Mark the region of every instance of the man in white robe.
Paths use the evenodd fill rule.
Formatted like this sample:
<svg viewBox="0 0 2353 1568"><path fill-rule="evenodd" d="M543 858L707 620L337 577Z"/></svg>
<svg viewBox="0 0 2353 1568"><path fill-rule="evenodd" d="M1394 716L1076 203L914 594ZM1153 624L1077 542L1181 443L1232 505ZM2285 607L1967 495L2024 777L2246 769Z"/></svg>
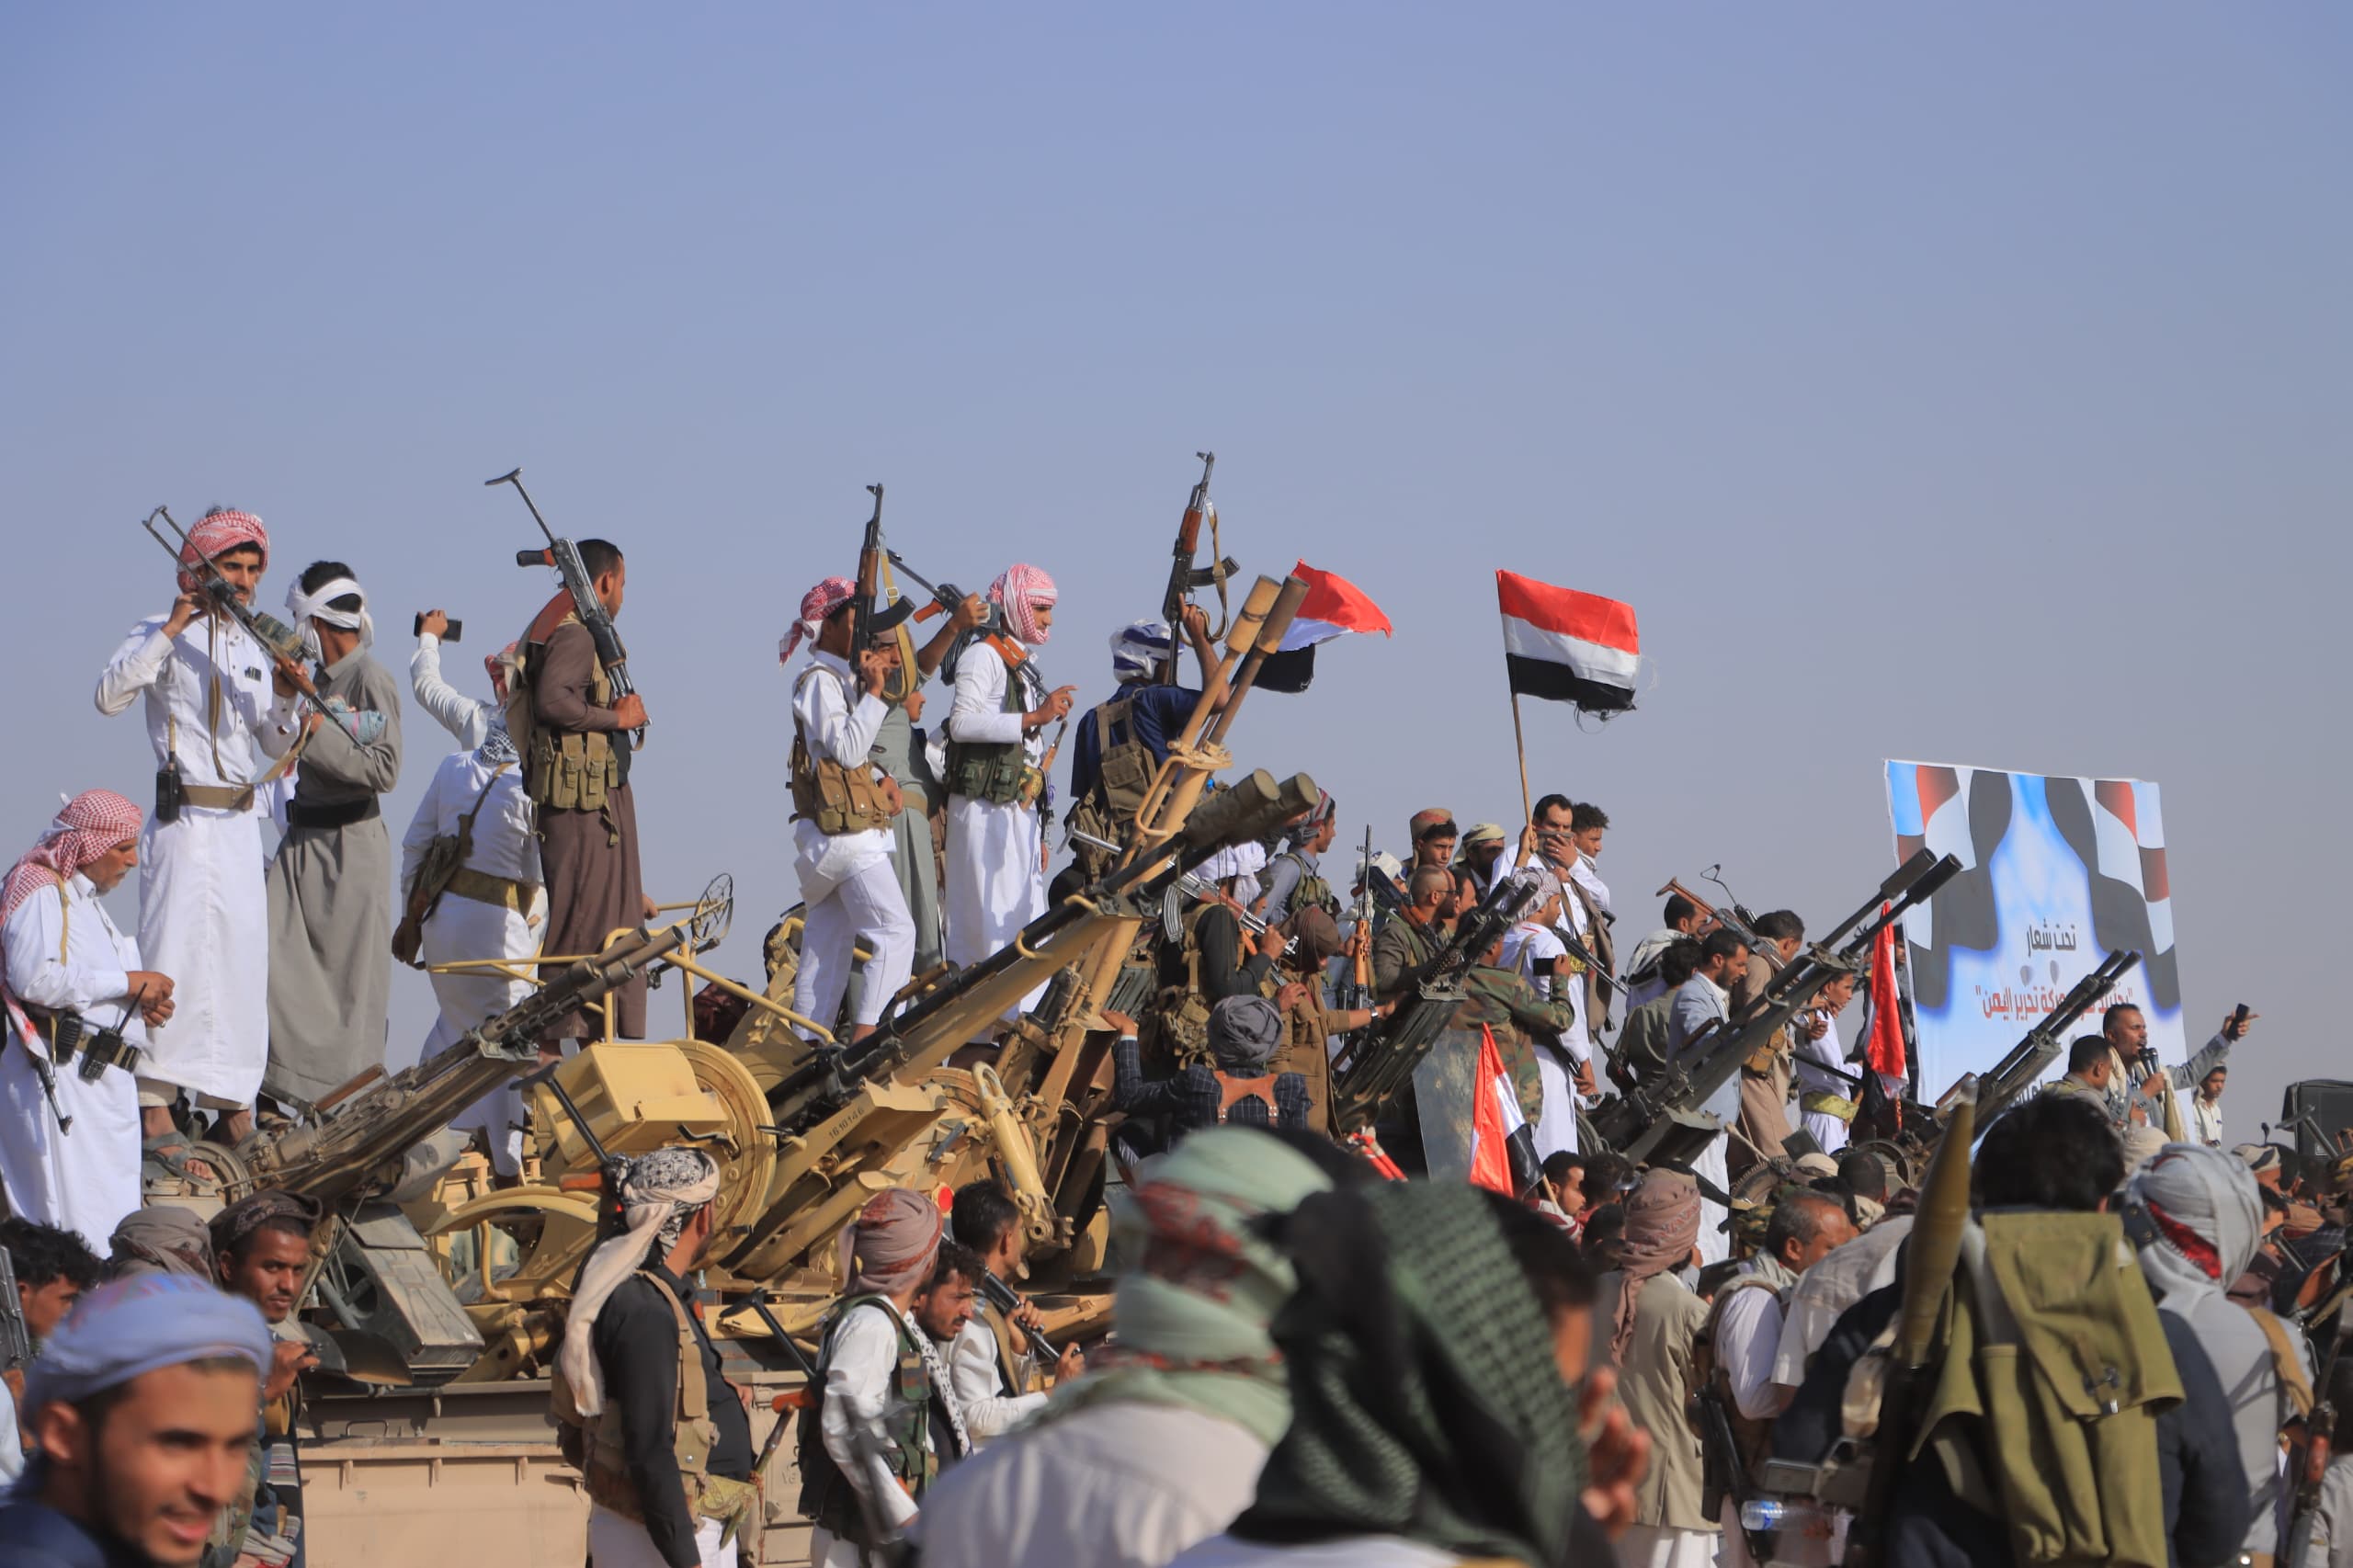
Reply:
<svg viewBox="0 0 2353 1568"><path fill-rule="evenodd" d="M462 749L471 750L482 744L500 710L500 704L465 695L441 678L440 646L449 631L449 618L439 608L424 612L416 638L417 648L409 664L412 691L422 710L454 736ZM484 662L492 668L494 687L498 682L496 655Z"/></svg>
<svg viewBox="0 0 2353 1568"><path fill-rule="evenodd" d="M12 1214L80 1233L93 1250L103 1250L118 1223L142 1205L140 1115L131 1065L55 1050L60 1035L86 1046L101 1029L119 1028L126 1047L144 1051L148 1024L172 1016L174 983L166 975L143 969L136 942L117 928L100 902L139 861L142 812L129 800L109 790L86 791L64 806L40 842L14 866L0 891L1 983L6 1033L0 1043L0 1179Z"/></svg>
<svg viewBox="0 0 2353 1568"><path fill-rule="evenodd" d="M949 961L967 967L1006 947L1026 925L1045 912L1046 892L1040 821L1047 727L1067 717L1075 687L1047 688L1029 653L1049 638L1057 595L1051 577L1036 567L1017 563L997 578L987 596L1002 615L1004 628L966 642L954 656L954 699L946 725L945 780L950 795L947 835L946 942ZM1035 1006L1044 989L1042 983L1005 1017Z"/></svg>
<svg viewBox="0 0 2353 1568"><path fill-rule="evenodd" d="M1843 1074L1859 1074L1859 1069L1847 1063L1836 1024L1837 1016L1853 1000L1854 976L1840 975L1818 994L1814 1006L1797 1017L1794 1068L1803 1127L1825 1153L1836 1153L1847 1146L1859 1091L1854 1078Z"/></svg>
<svg viewBox="0 0 2353 1568"><path fill-rule="evenodd" d="M204 592L198 551L210 557L248 604L267 563L267 535L258 517L219 509L198 522L183 552L178 596L168 612L139 621L106 664L94 694L99 712L115 716L143 697L147 729L159 767L177 766L182 801L176 821L147 823L141 846L140 951L176 982L171 1021L152 1030L137 1091L150 1152L170 1152L176 1141L171 1108L184 1093L197 1108L225 1112L224 1135L233 1140L251 1131L251 1110L266 1065L268 1033L268 915L262 824L267 802L256 807L256 788L281 776L300 727L290 683L273 672L274 657Z"/></svg>
<svg viewBox="0 0 2353 1568"><path fill-rule="evenodd" d="M1709 1021L1728 1017L1730 1006L1729 983L1745 971L1750 949L1729 932L1720 928L1704 940L1701 967L1675 994L1667 1043L1669 1061L1677 1060ZM1726 1208L1703 1195L1698 1243L1703 1265L1723 1261L1729 1255L1730 1238L1723 1227L1729 1217ZM1690 1167L1693 1175L1722 1191L1729 1191L1725 1142L1728 1133L1712 1139ZM1740 1109L1740 1078L1735 1072L1700 1108L1718 1117L1728 1129L1736 1123Z"/></svg>
<svg viewBox="0 0 2353 1568"><path fill-rule="evenodd" d="M870 953L852 1019L854 1039L872 1034L885 1007L911 975L916 928L892 865L893 834L881 822L829 833L817 818L796 809L793 824L796 868L803 900L803 929L792 1009L831 1033L849 981L855 942L863 937ZM812 640L809 662L794 676L792 710L799 762L805 761L807 775L793 779L797 795L820 799L819 771L829 767L872 787L870 808L895 815L905 804L894 780L875 775L871 750L889 710L881 694L899 653L887 643L859 654L855 671L849 663L856 585L846 577L829 577L813 587L801 601L800 617L780 652L786 658L805 637Z"/></svg>
<svg viewBox="0 0 2353 1568"><path fill-rule="evenodd" d="M493 959L525 960L538 953L546 903L533 813L519 757L503 723L494 723L478 748L449 755L438 768L403 839L400 881L404 905L434 839L457 836L471 813L468 853L421 923L418 959L426 966ZM486 1020L520 1002L534 987L492 970L430 973L441 1012L419 1055L427 1060ZM523 1098L510 1083L492 1091L451 1122L454 1129L483 1131L488 1142L494 1170L502 1179L517 1176L522 1146Z"/></svg>
<svg viewBox="0 0 2353 1568"><path fill-rule="evenodd" d="M1555 928L1569 900L1550 869L1540 871L1539 903L1505 936L1502 962L1521 974L1537 994L1549 1000L1555 995L1556 980L1577 1013L1578 1026L1559 1035L1560 1052L1541 1041L1531 1041L1542 1090L1542 1111L1532 1132L1535 1152L1540 1161L1558 1152L1578 1152L1576 1116L1580 1086L1561 1057L1563 1052L1574 1062L1578 1077L1589 1082L1591 1046L1583 1025L1584 988L1580 977L1559 972L1568 953Z"/></svg>

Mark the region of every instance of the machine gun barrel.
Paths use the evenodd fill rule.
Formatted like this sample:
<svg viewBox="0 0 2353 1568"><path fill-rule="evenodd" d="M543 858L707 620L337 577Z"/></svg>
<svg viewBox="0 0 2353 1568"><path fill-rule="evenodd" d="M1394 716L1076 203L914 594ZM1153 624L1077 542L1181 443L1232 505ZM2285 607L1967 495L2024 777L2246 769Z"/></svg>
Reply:
<svg viewBox="0 0 2353 1568"><path fill-rule="evenodd" d="M256 1133L237 1151L256 1187L278 1187L333 1205L391 1185L404 1154L488 1092L536 1064L540 1034L570 1011L597 1001L688 943L688 921L662 927L629 931L596 956L580 960L426 1062L391 1076L365 1076L337 1092L321 1119L275 1135Z"/></svg>
<svg viewBox="0 0 2353 1568"><path fill-rule="evenodd" d="M981 1283L982 1292L990 1303L1008 1318L1024 1304L1018 1294L992 1272L984 1270ZM1022 1326L1020 1330L1037 1358L1050 1366L1059 1361L1062 1352L1042 1331Z"/></svg>
<svg viewBox="0 0 2353 1568"><path fill-rule="evenodd" d="M1735 1019L1714 1021L1694 1035L1676 1059L1648 1081L1602 1108L1595 1118L1596 1131L1611 1148L1637 1162L1669 1163L1693 1155L1706 1141L1693 1118L1759 1047L1789 1024L1836 976L1853 972L1881 930L1931 896L1961 869L1958 858L1921 851L1892 875L1862 908L1783 967L1746 1012ZM1660 1152L1671 1138L1677 1141L1671 1151ZM1843 938L1845 944L1833 952L1829 945Z"/></svg>
<svg viewBox="0 0 2353 1568"><path fill-rule="evenodd" d="M1975 1096L1976 1113L1981 1122L1991 1120L2029 1090L2066 1046L2065 1033L2141 961L2142 954L2126 949L2110 951L2094 970L2083 977L2050 1013L2038 1022L1999 1062L1980 1078Z"/></svg>
<svg viewBox="0 0 2353 1568"><path fill-rule="evenodd" d="M1518 920L1535 896L1538 882L1532 875L1518 874L1498 881L1484 902L1461 920L1450 940L1414 973L1406 1000L1386 1019L1356 1034L1331 1064L1331 1099L1336 1128L1348 1131L1365 1123L1400 1088L1427 1053L1464 997L1460 976Z"/></svg>

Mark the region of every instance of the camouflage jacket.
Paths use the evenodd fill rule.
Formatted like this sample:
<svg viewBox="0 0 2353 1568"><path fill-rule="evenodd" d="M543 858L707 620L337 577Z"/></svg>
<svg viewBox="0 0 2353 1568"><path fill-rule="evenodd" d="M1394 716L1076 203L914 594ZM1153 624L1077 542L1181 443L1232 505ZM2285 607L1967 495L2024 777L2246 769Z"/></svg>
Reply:
<svg viewBox="0 0 2353 1568"><path fill-rule="evenodd" d="M1532 1124L1540 1119L1544 1104L1534 1035L1555 1035L1574 1026L1574 1010L1570 1001L1542 999L1517 971L1480 965L1470 970L1465 981L1466 1000L1453 1016L1452 1027L1475 1032L1483 1025L1490 1029L1519 1097L1523 1113Z"/></svg>

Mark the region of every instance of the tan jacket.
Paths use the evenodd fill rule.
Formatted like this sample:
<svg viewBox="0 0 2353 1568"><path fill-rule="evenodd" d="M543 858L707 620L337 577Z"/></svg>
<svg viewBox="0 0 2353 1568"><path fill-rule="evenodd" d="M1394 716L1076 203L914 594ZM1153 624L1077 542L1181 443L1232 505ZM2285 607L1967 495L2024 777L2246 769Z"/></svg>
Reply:
<svg viewBox="0 0 2353 1568"><path fill-rule="evenodd" d="M1716 1531L1722 1525L1702 1509L1703 1469L1699 1438L1687 1414L1695 1385L1694 1354L1711 1312L1709 1306L1672 1274L1660 1274L1642 1282L1633 1335L1619 1370L1618 1394L1635 1427L1652 1434L1652 1460L1637 1492L1637 1523L1651 1527ZM1613 1270L1601 1278L1593 1320L1605 1346L1625 1276Z"/></svg>

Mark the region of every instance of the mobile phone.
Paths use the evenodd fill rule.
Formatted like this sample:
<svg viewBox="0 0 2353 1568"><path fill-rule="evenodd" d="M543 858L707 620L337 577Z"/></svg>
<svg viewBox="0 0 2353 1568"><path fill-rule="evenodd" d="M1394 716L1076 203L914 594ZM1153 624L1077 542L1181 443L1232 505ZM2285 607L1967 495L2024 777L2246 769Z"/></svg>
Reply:
<svg viewBox="0 0 2353 1568"><path fill-rule="evenodd" d="M2248 1005L2242 1002L2236 1006L2234 1013L2225 1031L2230 1040L2235 1040L2242 1037L2251 1009Z"/></svg>
<svg viewBox="0 0 2353 1568"><path fill-rule="evenodd" d="M461 640L462 620L455 618L448 618L446 624L446 629L440 635L440 640L455 643ZM412 635L416 636L422 633L423 612L418 612L415 617Z"/></svg>

